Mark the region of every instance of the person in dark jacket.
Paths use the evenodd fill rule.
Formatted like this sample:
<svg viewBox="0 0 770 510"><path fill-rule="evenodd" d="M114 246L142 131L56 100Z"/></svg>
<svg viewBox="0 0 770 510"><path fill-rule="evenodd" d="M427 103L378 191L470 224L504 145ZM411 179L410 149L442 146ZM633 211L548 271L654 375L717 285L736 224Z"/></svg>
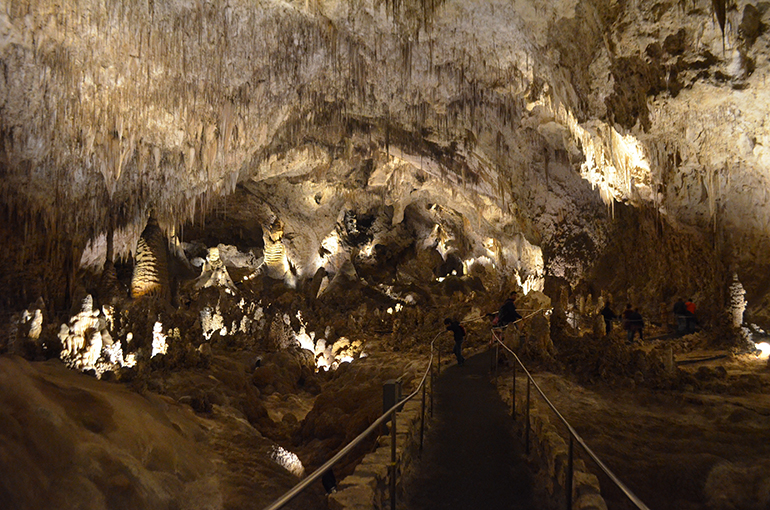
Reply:
<svg viewBox="0 0 770 510"><path fill-rule="evenodd" d="M643 333L644 321L642 316L640 313L638 308L634 308L633 312L630 319L631 324L630 337L629 341L632 343L635 335L638 331L640 341L644 341Z"/></svg>
<svg viewBox="0 0 770 510"><path fill-rule="evenodd" d="M522 318L522 317L518 312L515 303L516 293L514 290L502 305L497 316L497 327L503 327Z"/></svg>
<svg viewBox="0 0 770 510"><path fill-rule="evenodd" d="M637 332L639 333L640 341L643 341L643 329L644 323L643 318L637 309L633 309L631 304L627 304L626 308L622 315L624 328L627 332L627 345L632 343Z"/></svg>
<svg viewBox="0 0 770 510"><path fill-rule="evenodd" d="M683 335L687 332L688 320L688 311L684 299L680 298L674 305L673 310L677 325L677 332L679 335Z"/></svg>
<svg viewBox="0 0 770 510"><path fill-rule="evenodd" d="M448 318L446 318L444 322L447 330L453 332L455 344L452 352L455 354L459 366L464 365L465 358L462 355L461 350L465 335L465 331L462 325L458 321Z"/></svg>
<svg viewBox="0 0 770 510"><path fill-rule="evenodd" d="M604 317L606 335L610 334L612 327L612 321L618 317L611 308L611 305L609 301L607 301L604 306L599 313Z"/></svg>

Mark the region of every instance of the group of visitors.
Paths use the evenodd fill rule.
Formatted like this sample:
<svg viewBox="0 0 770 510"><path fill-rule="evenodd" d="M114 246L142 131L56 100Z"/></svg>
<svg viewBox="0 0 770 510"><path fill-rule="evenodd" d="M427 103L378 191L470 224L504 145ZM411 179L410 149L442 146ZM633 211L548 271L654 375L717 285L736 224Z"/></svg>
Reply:
<svg viewBox="0 0 770 510"><path fill-rule="evenodd" d="M599 312L603 317L605 324L605 334L609 335L612 329L613 322L617 319L622 319L622 326L627 332L627 343L632 344L638 331L640 341L644 340L643 334L644 320L638 309L633 307L630 303L626 305L626 308L619 317L612 310L611 304L608 300ZM685 300L681 297L674 305L673 312L677 322L677 333L681 335L692 333L697 329L697 320L695 314L696 306L691 299Z"/></svg>
<svg viewBox="0 0 770 510"><path fill-rule="evenodd" d="M622 321L622 327L627 333L626 344L633 344L637 333L640 341L644 341L644 319L640 312L629 303L619 317L613 310L609 299L600 311L605 323L605 334L608 335L612 332L613 322L619 319ZM697 327L697 320L695 314L696 306L692 300L680 298L674 305L673 312L677 322L677 331L679 335L693 333ZM515 304L516 292L512 291L497 313L490 313L486 315L492 319L493 328L502 328L523 318L518 312ZM465 359L462 355L462 346L465 336L465 329L456 319L446 318L444 322L447 331L453 332L455 344L453 351L460 366L464 365Z"/></svg>
<svg viewBox="0 0 770 510"><path fill-rule="evenodd" d="M493 327L498 328L502 328L518 321L523 318L518 312L515 304L516 292L512 291L502 305L497 313L490 313L486 316L491 318ZM465 330L461 324L456 319L450 318L446 318L444 322L446 330L453 333L455 344L453 350L459 366L464 366L465 359L462 355L462 346L465 336Z"/></svg>
<svg viewBox="0 0 770 510"><path fill-rule="evenodd" d="M623 329L627 331L627 344L633 343L635 337L638 332L640 342L644 340L643 332L644 324L644 320L638 308L633 308L630 303L626 305L626 308L619 317L613 312L610 302L606 301L605 306L600 310L600 314L604 317L606 335L609 335L612 329L612 325L614 320L621 318Z"/></svg>

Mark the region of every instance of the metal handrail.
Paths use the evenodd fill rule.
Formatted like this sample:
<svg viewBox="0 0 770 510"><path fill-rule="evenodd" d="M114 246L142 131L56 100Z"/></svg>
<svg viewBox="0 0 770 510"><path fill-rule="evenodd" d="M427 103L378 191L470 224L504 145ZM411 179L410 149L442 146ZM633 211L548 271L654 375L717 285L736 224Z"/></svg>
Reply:
<svg viewBox="0 0 770 510"><path fill-rule="evenodd" d="M651 510L606 466L590 448L581 437L551 402L536 382L516 353L503 343L501 339L496 334L493 328L492 335L497 343L510 353L526 375L528 379L527 392L527 425L529 425L529 383L533 384L535 388L554 413L562 422L566 427L570 434L570 438L576 440L583 448L589 456L615 484L639 510ZM545 309L541 309L533 313L514 322L519 322ZM570 455L569 462L572 466L572 441L570 441ZM571 479L567 481L567 485L571 492ZM515 407L515 394L512 394L513 404ZM515 392L515 370L513 391ZM571 494L569 494L568 501L571 502ZM567 476L572 476L571 469ZM495 365L497 365L497 359L495 359Z"/></svg>
<svg viewBox="0 0 770 510"><path fill-rule="evenodd" d="M384 423L402 406L407 402L416 396L421 389L425 390L425 382L429 373L432 373L434 350L434 343L444 331L440 331L433 339L430 345L431 349L427 367L419 384L413 392L394 405L382 415L365 430L356 437L334 456L295 486L281 497L263 510L276 510L281 508L308 487L309 485L318 480L332 467L356 446L362 442L365 438ZM395 448L395 436L392 439L392 448ZM395 433L395 427L391 428ZM425 404L423 399L423 409ZM395 481L393 478L391 484Z"/></svg>

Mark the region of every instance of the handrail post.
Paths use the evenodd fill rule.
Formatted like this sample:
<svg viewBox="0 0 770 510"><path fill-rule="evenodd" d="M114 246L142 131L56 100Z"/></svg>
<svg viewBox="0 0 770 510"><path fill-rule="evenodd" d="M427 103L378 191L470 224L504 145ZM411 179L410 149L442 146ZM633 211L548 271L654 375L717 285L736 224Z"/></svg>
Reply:
<svg viewBox="0 0 770 510"><path fill-rule="evenodd" d="M497 336L494 329L493 329L491 333L492 335L492 340L490 341L496 344L497 346ZM491 363L489 368L490 372L491 373L493 369L493 365L496 363L496 359L492 358L494 359L491 359ZM490 352L491 350L491 343L490 344Z"/></svg>
<svg viewBox="0 0 770 510"><path fill-rule="evenodd" d="M515 421L516 401L516 368L517 362L515 358L512 364L512 393L511 391L512 401L511 416Z"/></svg>
<svg viewBox="0 0 770 510"><path fill-rule="evenodd" d="M494 368L494 376L495 382L496 382L498 374L499 356L499 342L495 342L495 347Z"/></svg>
<svg viewBox="0 0 770 510"><path fill-rule="evenodd" d="M440 340L437 349L437 369L438 375L440 375L441 365L441 351Z"/></svg>
<svg viewBox="0 0 770 510"><path fill-rule="evenodd" d="M426 393L426 384L423 384L422 392L421 415L420 435L420 439L419 452L421 453L423 449L424 430L425 422Z"/></svg>
<svg viewBox="0 0 770 510"><path fill-rule="evenodd" d="M527 381L526 409L525 439L526 454L530 454L530 406L531 380L528 376Z"/></svg>
<svg viewBox="0 0 770 510"><path fill-rule="evenodd" d="M570 431L569 436L568 463L565 483L566 497L566 510L572 510L572 496L574 460L573 459L574 455L573 436Z"/></svg>
<svg viewBox="0 0 770 510"><path fill-rule="evenodd" d="M429 409L431 418L433 417L433 411L434 405L433 407L434 398L435 380L433 367L431 365L430 372L430 382L431 386L430 399L430 405Z"/></svg>
<svg viewBox="0 0 770 510"><path fill-rule="evenodd" d="M395 410L391 416L391 463L390 486L390 492L391 510L396 510L396 414L397 414Z"/></svg>

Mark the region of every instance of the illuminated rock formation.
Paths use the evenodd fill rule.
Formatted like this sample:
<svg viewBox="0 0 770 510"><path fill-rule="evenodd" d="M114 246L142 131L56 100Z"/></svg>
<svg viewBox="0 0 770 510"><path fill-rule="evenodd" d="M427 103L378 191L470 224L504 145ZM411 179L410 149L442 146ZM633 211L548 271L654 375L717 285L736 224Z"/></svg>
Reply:
<svg viewBox="0 0 770 510"><path fill-rule="evenodd" d="M168 252L167 241L156 220L151 216L137 243L135 262L131 283L131 296L135 298L148 295L166 297L170 296L170 285L168 273Z"/></svg>

